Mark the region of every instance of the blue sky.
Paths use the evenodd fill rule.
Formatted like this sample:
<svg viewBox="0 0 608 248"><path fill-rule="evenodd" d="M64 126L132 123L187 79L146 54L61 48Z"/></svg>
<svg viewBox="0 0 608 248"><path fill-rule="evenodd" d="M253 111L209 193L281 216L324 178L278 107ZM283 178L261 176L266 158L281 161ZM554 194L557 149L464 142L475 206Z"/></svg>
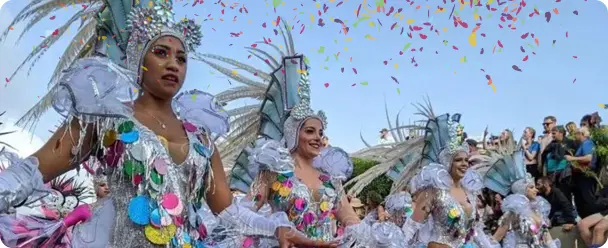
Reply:
<svg viewBox="0 0 608 248"><path fill-rule="evenodd" d="M403 18L375 13L356 27L352 25L357 19L355 11L363 1L349 0L336 7L340 1L317 1L321 7L327 3L328 10L319 17L315 1L289 1L273 10L272 1L245 4L249 14L239 13L237 9L224 8L210 0L192 7L193 0L175 2L177 17L187 16L201 20L208 15L215 19L203 22L204 42L198 52L211 52L260 65L252 59L248 60L244 47L265 37L280 45L282 39L274 34L272 23L279 15L295 26L294 35L296 50L308 56L313 68L311 72L313 109L327 111L329 125L327 131L331 144L352 152L364 146L359 137L360 130L368 141L375 143L379 129L386 127L384 100L388 103L389 113L392 119L402 108L401 121L415 120L413 102L421 102L424 96L429 96L437 114L448 112L461 112L468 135L480 135L487 124L494 134L505 128L515 129L518 136L526 125L540 130L543 116L555 115L562 124L571 120L577 122L583 114L595 111L606 112L597 106L608 101L605 96L608 87L604 79L607 69L608 49L605 45L608 17L606 8L598 1L570 0L557 3L553 1L530 1L517 17L516 30L498 28L500 14L505 6L513 7L513 2L500 6L501 11L490 12L484 7L476 10L483 20L477 35L477 47L472 47L467 40L475 23L474 10L466 7L458 13L461 19L469 24L468 28L454 28L453 21L448 19L452 4L443 5L443 1L419 1L411 6L404 1L387 1L386 10L403 8ZM0 107L8 111L9 118L18 118L44 94L46 85L59 57L71 37L64 38L45 54L28 78L24 70L5 87L4 81L37 42L57 28L76 8L55 12L56 20L47 19L33 28L19 44L14 45L17 34L12 34L0 47L3 58L0 62ZM216 93L231 87L224 78L202 63L194 62L189 64L185 89L197 88ZM0 28L4 29L27 1L9 1L0 11ZM42 118L34 134L45 141L51 134L47 131L57 123L57 115L51 113ZM413 38L407 38L407 19L413 19L412 26L423 26L422 22L431 22L441 35L427 30L413 32ZM340 33L341 25L330 20L337 17L350 27L348 34ZM525 41L519 37L525 33L532 33L540 40L538 47L529 36ZM491 52L499 39L504 46L502 51ZM487 85L486 74L490 75L497 91ZM541 15L528 18L536 5ZM543 15L548 11L552 12L551 21L547 23ZM435 13L437 6L444 6L448 9L442 13ZM398 54L407 43L412 43L402 56ZM317 26L318 18L324 18L325 27ZM409 62L413 56L418 62L417 68ZM243 31L242 35L234 38L229 34ZM375 10L374 1L368 1L370 10ZM13 33L22 30L24 25L14 27ZM426 40L419 38L419 32L428 35ZM517 72L511 68L516 64L523 72ZM301 24L305 24L305 31L299 35ZM396 22L398 27L391 31L390 26ZM359 18L368 13L362 8ZM71 28L72 36L77 28L77 24ZM230 6L235 2L224 1L225 5ZM399 84L392 80L391 75L399 80ZM338 61L333 56L340 51ZM559 15L553 12L554 7L559 10ZM368 34L376 40L366 39ZM400 35L402 25L406 30ZM529 60L521 61L528 54ZM318 52L323 45L324 53ZM522 45L526 52L519 51ZM482 47L485 54L479 55ZM466 62L460 61L466 55Z"/></svg>

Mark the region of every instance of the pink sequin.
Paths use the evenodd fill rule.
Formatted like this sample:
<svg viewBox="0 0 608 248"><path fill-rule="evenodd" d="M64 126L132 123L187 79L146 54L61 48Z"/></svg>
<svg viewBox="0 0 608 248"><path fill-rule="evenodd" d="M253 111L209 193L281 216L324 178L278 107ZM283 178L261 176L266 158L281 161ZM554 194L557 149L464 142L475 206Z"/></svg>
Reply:
<svg viewBox="0 0 608 248"><path fill-rule="evenodd" d="M167 193L162 196L162 200L161 202L162 206L166 209L173 209L177 207L179 202L179 198L174 194L172 193Z"/></svg>
<svg viewBox="0 0 608 248"><path fill-rule="evenodd" d="M305 200L301 198L297 198L294 203L294 205L295 209L299 211L303 211L306 205L306 201Z"/></svg>
<svg viewBox="0 0 608 248"><path fill-rule="evenodd" d="M252 247L254 242L253 238L249 237L247 237L243 242L242 248L247 248Z"/></svg>
<svg viewBox="0 0 608 248"><path fill-rule="evenodd" d="M196 126L189 122L185 121L183 123L184 129L188 132L195 132L199 129Z"/></svg>
<svg viewBox="0 0 608 248"><path fill-rule="evenodd" d="M308 225L313 223L315 218L314 213L310 212L306 212L308 213L304 214L303 219L304 224Z"/></svg>

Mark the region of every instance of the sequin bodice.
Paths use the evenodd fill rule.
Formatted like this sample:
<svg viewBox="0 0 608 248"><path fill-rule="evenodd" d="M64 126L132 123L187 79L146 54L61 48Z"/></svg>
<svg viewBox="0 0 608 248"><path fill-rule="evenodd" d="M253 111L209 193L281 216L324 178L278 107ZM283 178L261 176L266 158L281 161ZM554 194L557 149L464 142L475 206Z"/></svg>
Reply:
<svg viewBox="0 0 608 248"><path fill-rule="evenodd" d="M538 223L532 218L521 215L518 221L510 225L511 229L510 228L509 233L505 239L507 243L514 244L516 248L542 248L549 246L545 245L551 241L545 240L545 236L549 231L548 226L543 223Z"/></svg>
<svg viewBox="0 0 608 248"><path fill-rule="evenodd" d="M467 194L467 199L473 208L471 214L472 215L467 215L462 205L454 198L453 198L448 190L436 190L436 194L433 203L433 207L430 214L432 215L433 227L430 237L430 242L448 245L457 248L461 247L471 238L472 230L476 212L474 198Z"/></svg>
<svg viewBox="0 0 608 248"><path fill-rule="evenodd" d="M116 206L117 213L112 243L112 247L153 247L159 245L170 247L185 247L201 243L205 236L204 225L196 220L197 211L207 207L203 202L205 178L209 170L209 161L212 151L198 138L201 130L187 122L183 122L188 138L188 154L185 161L179 165L174 163L167 150L168 144L165 138L157 135L133 118L118 123L104 132L103 139L105 165L112 170L109 182Z"/></svg>
<svg viewBox="0 0 608 248"><path fill-rule="evenodd" d="M319 178L323 184L319 189L312 191L295 176L293 172L283 174L278 174L275 181L272 184L268 202L274 212L282 211L288 214L289 219L295 226L299 230L304 233L310 238L320 240L333 240L335 232L333 226L339 199L338 192L341 183L337 180L332 180L330 176L326 174L322 174ZM312 193L316 191L321 198L316 198Z"/></svg>

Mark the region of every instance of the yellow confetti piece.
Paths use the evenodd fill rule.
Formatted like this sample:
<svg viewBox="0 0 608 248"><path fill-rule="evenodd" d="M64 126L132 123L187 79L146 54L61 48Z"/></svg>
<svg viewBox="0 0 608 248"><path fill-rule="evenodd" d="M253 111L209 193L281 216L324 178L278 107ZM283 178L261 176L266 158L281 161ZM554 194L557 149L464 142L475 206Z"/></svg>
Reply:
<svg viewBox="0 0 608 248"><path fill-rule="evenodd" d="M496 88L494 84L491 84L492 89L495 94L496 92Z"/></svg>
<svg viewBox="0 0 608 248"><path fill-rule="evenodd" d="M480 16L476 13L474 15L474 20L479 20Z"/></svg>
<svg viewBox="0 0 608 248"><path fill-rule="evenodd" d="M106 40L107 38L107 36L101 36L102 41L103 40Z"/></svg>
<svg viewBox="0 0 608 248"><path fill-rule="evenodd" d="M250 20L247 21L249 22L247 23L252 24L252 21Z"/></svg>
<svg viewBox="0 0 608 248"><path fill-rule="evenodd" d="M606 104L599 104L597 105L601 108L606 108Z"/></svg>
<svg viewBox="0 0 608 248"><path fill-rule="evenodd" d="M145 66L141 66L141 67L144 71L148 71L148 70Z"/></svg>
<svg viewBox="0 0 608 248"><path fill-rule="evenodd" d="M313 23L315 22L315 18L313 14L310 14L310 18L312 24Z"/></svg>
<svg viewBox="0 0 608 248"><path fill-rule="evenodd" d="M477 43L476 36L477 38L476 32L472 32L469 37L468 40L470 45L474 47L476 47Z"/></svg>
<svg viewBox="0 0 608 248"><path fill-rule="evenodd" d="M351 39L353 38L349 37L345 39L345 42L349 42L353 40Z"/></svg>
<svg viewBox="0 0 608 248"><path fill-rule="evenodd" d="M371 40L376 40L376 38L375 38L369 34L365 35L365 38Z"/></svg>
<svg viewBox="0 0 608 248"><path fill-rule="evenodd" d="M239 74L238 73L237 70L232 70L232 74L235 75Z"/></svg>
<svg viewBox="0 0 608 248"><path fill-rule="evenodd" d="M394 64L394 68L397 69L399 68L399 65L398 64Z"/></svg>
<svg viewBox="0 0 608 248"><path fill-rule="evenodd" d="M344 51L348 51L348 47L344 47Z"/></svg>
<svg viewBox="0 0 608 248"><path fill-rule="evenodd" d="M409 19L405 22L409 25L410 25L415 22L413 19Z"/></svg>
<svg viewBox="0 0 608 248"><path fill-rule="evenodd" d="M375 27L375 22L371 21L369 23L370 28L371 27Z"/></svg>
<svg viewBox="0 0 608 248"><path fill-rule="evenodd" d="M276 26L276 24L277 26L276 21L273 20L272 23L273 26Z"/></svg>
<svg viewBox="0 0 608 248"><path fill-rule="evenodd" d="M153 7L153 3L151 0L148 5L149 5L150 9L151 8Z"/></svg>
<svg viewBox="0 0 608 248"><path fill-rule="evenodd" d="M449 30L447 28L443 28L443 32L447 32Z"/></svg>
<svg viewBox="0 0 608 248"><path fill-rule="evenodd" d="M320 8L321 6L319 2L317 2L315 6L316 8Z"/></svg>
<svg viewBox="0 0 608 248"><path fill-rule="evenodd" d="M295 71L300 74L302 74L306 72L306 70L302 70L298 69Z"/></svg>

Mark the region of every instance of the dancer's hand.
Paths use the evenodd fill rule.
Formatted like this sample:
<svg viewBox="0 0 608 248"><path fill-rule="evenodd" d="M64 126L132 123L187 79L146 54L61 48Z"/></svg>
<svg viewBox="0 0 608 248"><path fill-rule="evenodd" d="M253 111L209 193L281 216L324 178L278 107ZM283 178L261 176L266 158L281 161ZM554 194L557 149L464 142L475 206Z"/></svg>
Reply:
<svg viewBox="0 0 608 248"><path fill-rule="evenodd" d="M277 235L279 240L280 248L288 248L296 246L317 247L337 247L339 243L339 240L331 241L320 241L312 240L306 237L300 233L296 230L289 227L278 227L277 230Z"/></svg>

